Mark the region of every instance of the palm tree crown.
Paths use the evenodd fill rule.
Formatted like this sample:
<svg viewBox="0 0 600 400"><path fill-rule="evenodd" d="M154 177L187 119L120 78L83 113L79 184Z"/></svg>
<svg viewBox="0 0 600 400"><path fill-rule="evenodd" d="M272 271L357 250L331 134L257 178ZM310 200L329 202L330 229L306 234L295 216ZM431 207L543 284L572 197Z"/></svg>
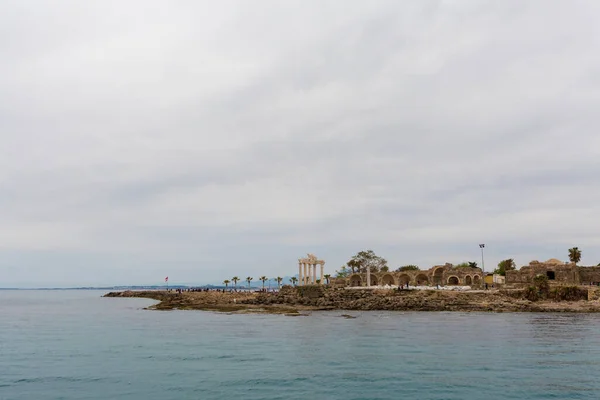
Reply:
<svg viewBox="0 0 600 400"><path fill-rule="evenodd" d="M246 280L248 282L248 286L250 289L250 282L254 279L251 277L247 277Z"/></svg>
<svg viewBox="0 0 600 400"><path fill-rule="evenodd" d="M225 285L227 289L229 282L230 284L230 281L226 279L226 280L223 281L223 282Z"/></svg>
<svg viewBox="0 0 600 400"><path fill-rule="evenodd" d="M234 284L234 287L236 287L237 283L240 279L239 277L235 276L231 279Z"/></svg>
<svg viewBox="0 0 600 400"><path fill-rule="evenodd" d="M265 282L269 279L265 276L261 276L259 279L261 282L262 280L262 288L264 289Z"/></svg>
<svg viewBox="0 0 600 400"><path fill-rule="evenodd" d="M570 249L569 250L569 257L570 261L576 264L581 260L581 251L577 248L579 247L574 247Z"/></svg>

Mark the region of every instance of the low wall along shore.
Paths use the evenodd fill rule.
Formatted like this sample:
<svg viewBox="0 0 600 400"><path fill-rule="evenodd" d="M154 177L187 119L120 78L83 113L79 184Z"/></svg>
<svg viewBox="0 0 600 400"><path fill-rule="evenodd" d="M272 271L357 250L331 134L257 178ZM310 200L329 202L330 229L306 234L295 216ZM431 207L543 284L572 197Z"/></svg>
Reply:
<svg viewBox="0 0 600 400"><path fill-rule="evenodd" d="M560 288L552 288L546 291L533 288L513 290L465 291L421 290L393 290L371 289L359 290L337 289L319 285L296 287L285 286L278 293L224 292L201 292L129 291L108 293L104 297L138 297L158 300L157 304L147 308L159 310L200 310L241 313L254 312L264 312L297 315L316 310L381 310L404 311L459 311L464 312L477 311L500 312L600 312L600 290L596 287L571 286Z"/></svg>

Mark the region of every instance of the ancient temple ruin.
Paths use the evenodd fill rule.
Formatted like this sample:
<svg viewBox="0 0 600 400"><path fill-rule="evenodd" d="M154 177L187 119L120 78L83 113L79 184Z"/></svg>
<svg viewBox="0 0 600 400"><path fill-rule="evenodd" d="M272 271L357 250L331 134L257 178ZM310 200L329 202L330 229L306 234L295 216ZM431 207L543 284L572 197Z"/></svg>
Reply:
<svg viewBox="0 0 600 400"><path fill-rule="evenodd" d="M323 285L324 273L324 267L325 261L319 259L313 254L308 253L306 258L302 258L298 259L298 269L299 267L298 279L299 285L317 284L317 265L320 265L320 274L319 283Z"/></svg>

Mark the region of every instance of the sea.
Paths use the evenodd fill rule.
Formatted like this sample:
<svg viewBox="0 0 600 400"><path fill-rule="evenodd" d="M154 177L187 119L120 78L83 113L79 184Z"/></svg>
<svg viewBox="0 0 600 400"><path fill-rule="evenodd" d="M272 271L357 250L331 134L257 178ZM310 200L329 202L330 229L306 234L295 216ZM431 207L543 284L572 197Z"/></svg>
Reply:
<svg viewBox="0 0 600 400"><path fill-rule="evenodd" d="M441 399L600 399L600 314L544 313L371 312L341 311L313 312L307 316L232 314L198 311L158 311L144 310L153 300L125 298L101 298L104 292L95 290L0 290L0 400L60 399L95 400L120 399L158 400L177 399Z"/></svg>

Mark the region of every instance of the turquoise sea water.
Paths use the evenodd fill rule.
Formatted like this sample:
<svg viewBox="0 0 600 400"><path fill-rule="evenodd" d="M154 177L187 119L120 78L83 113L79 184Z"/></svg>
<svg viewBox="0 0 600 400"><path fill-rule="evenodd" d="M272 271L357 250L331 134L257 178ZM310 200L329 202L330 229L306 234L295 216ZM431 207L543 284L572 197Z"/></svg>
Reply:
<svg viewBox="0 0 600 400"><path fill-rule="evenodd" d="M153 302L141 299L101 298L101 291L0 291L0 399L323 399L600 399L600 315L566 314L409 313L397 312L319 312L307 317L291 317L272 315L232 315L192 311L148 311L141 309ZM342 313L356 315L356 319L341 318Z"/></svg>

